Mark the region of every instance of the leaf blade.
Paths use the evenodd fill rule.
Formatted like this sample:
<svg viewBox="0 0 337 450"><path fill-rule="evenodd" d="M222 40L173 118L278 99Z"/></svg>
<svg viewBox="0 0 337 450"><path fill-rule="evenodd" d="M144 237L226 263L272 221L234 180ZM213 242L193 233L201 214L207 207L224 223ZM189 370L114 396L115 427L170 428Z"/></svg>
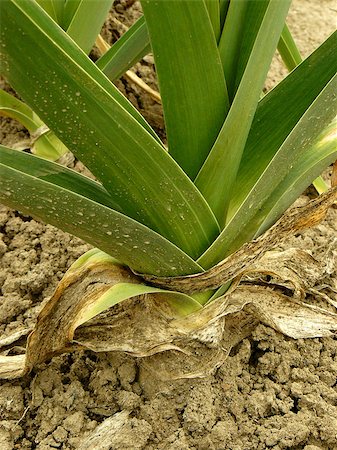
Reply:
<svg viewBox="0 0 337 450"><path fill-rule="evenodd" d="M55 4L54 0L36 0L36 1L50 16L57 24L59 19L59 18L55 8Z"/></svg>
<svg viewBox="0 0 337 450"><path fill-rule="evenodd" d="M313 179L327 167L337 159L337 136L336 132L337 126L336 118L322 133L317 139L308 152L300 156L294 165L295 169L287 174L282 183L278 186L277 191L273 193L273 198L278 200L272 200L273 204L269 206L269 210L268 214L262 223L256 235L260 235L276 221L284 210L295 201L299 194L305 190Z"/></svg>
<svg viewBox="0 0 337 450"><path fill-rule="evenodd" d="M282 59L289 71L293 70L294 68L302 62L302 58L294 40L286 23L281 35L280 40L278 44L278 50L280 54Z"/></svg>
<svg viewBox="0 0 337 450"><path fill-rule="evenodd" d="M246 14L249 1L245 0L235 0L230 2L225 23L221 35L218 47L227 85L228 94L231 101L233 100L235 92L235 85L237 64L240 57L240 53L242 42L242 33L245 27Z"/></svg>
<svg viewBox="0 0 337 450"><path fill-rule="evenodd" d="M337 71L337 62L335 56L337 49L337 31L317 49L291 73L285 78L272 90L261 99L250 131L240 165L236 183L234 187L228 217L228 221L244 200L281 145L304 113Z"/></svg>
<svg viewBox="0 0 337 450"><path fill-rule="evenodd" d="M43 124L43 123L34 113L32 109L18 99L1 89L0 90L0 114L11 118L16 120L22 124L29 132L33 132Z"/></svg>
<svg viewBox="0 0 337 450"><path fill-rule="evenodd" d="M96 64L105 74L112 81L117 79L122 75L145 55L150 52L150 41L144 16L143 16L135 22L111 47L108 51L97 60Z"/></svg>
<svg viewBox="0 0 337 450"><path fill-rule="evenodd" d="M188 0L181 2L164 0L159 2L144 0L142 5L149 33L155 60L161 94L168 140L169 152L189 176L193 179L204 161L221 127L228 108L228 102L225 83L215 39L206 7L203 1Z"/></svg>
<svg viewBox="0 0 337 450"><path fill-rule="evenodd" d="M71 21L78 7L81 2L81 0L65 0L64 3L62 19L61 23L58 24L65 30L69 27Z"/></svg>
<svg viewBox="0 0 337 450"><path fill-rule="evenodd" d="M302 58L298 48L288 27L286 22L285 26L282 32L280 40L278 46L278 50L283 61L289 71L291 71L302 62ZM329 188L321 176L320 176L315 180L314 179L313 184L319 194L323 193Z"/></svg>
<svg viewBox="0 0 337 450"><path fill-rule="evenodd" d="M79 45L84 52L88 54L94 45L95 40L101 29L111 6L114 0L81 0L78 4L75 12L72 17L68 27L66 29L67 34Z"/></svg>
<svg viewBox="0 0 337 450"><path fill-rule="evenodd" d="M210 19L213 29L216 40L218 42L220 35L220 9L219 0L204 0Z"/></svg>
<svg viewBox="0 0 337 450"><path fill-rule="evenodd" d="M154 294L160 294L178 314L178 317L184 317L202 309L202 306L195 300L191 296L181 293L153 287L145 285L132 283L118 283L110 288L93 303L83 311L82 310L80 319L76 325L78 326L86 322L111 307L124 301L136 296Z"/></svg>
<svg viewBox="0 0 337 450"><path fill-rule="evenodd" d="M22 124L29 131L32 137L38 132L38 130L45 126L43 123L30 107L13 96L2 90L0 90L0 115L4 115L16 120ZM65 153L67 152L67 148L62 143L51 131L49 131L39 136L36 136L28 146L30 146L33 153L42 157L52 160L56 160Z"/></svg>
<svg viewBox="0 0 337 450"><path fill-rule="evenodd" d="M0 198L2 202L10 207L17 208L65 231L74 234L94 246L109 254L139 273L168 272L175 274L182 272L201 271L201 267L178 248L158 234L143 225L112 209L113 203L106 192L95 182L62 166L33 156L0 146L0 166L1 170L0 189Z"/></svg>

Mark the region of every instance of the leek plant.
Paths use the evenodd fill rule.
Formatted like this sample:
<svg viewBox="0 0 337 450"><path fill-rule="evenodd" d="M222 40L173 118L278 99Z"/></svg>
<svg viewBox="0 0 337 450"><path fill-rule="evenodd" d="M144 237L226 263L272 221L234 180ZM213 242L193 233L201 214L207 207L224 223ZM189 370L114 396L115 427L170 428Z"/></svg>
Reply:
<svg viewBox="0 0 337 450"><path fill-rule="evenodd" d="M58 1L6 0L1 3L1 43L2 73L24 101L60 142L85 164L96 177L95 181L51 161L0 146L0 198L3 203L76 235L95 247L72 266L40 316L36 328L29 338L26 359L18 358L16 368L5 371L8 377L28 370L51 355L75 345L98 350L121 349L137 355L146 355L178 346L174 338L196 334L231 313L239 313L247 303L253 302L263 320L292 337L324 335L337 327L336 315L268 291L274 306L266 301L261 307L262 287L238 287L240 277L250 271L285 276L302 298L304 281L290 275L284 255L278 260L273 253L259 268L256 263L285 236L318 221L336 198L336 189L332 189L304 207L281 215L322 171L337 159L336 114L336 33L330 37L271 91L262 96L265 79L277 46L290 43L285 22L291 0L174 0L141 0L144 16L95 64L87 56L112 1ZM154 55L168 141L168 149L141 115L112 83L151 48ZM107 329L117 328L118 335L108 339L99 333L96 316L117 303L132 310L131 297L140 308L129 328L119 323ZM73 14L91 6L95 24L91 33L83 32L88 15ZM307 311L308 324L296 321ZM314 263L301 253L309 268ZM287 259L298 260L296 251ZM274 268L265 269L272 259ZM147 320L140 319L141 310Z"/></svg>

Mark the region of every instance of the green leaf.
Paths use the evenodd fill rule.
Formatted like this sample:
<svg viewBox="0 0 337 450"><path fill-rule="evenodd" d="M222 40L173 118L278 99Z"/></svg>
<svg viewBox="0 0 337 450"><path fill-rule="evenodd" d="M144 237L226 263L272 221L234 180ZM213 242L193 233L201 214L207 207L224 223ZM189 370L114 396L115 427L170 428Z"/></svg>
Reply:
<svg viewBox="0 0 337 450"><path fill-rule="evenodd" d="M33 15L37 14L40 20L44 21L44 25L42 33L46 38L52 41L51 47L55 47L54 35L63 36L63 41L60 47L61 53L63 56L69 52L68 58L73 60L73 65L77 63L77 59L79 55L78 47L74 45L72 39L66 39L63 33L47 17L42 15L40 11L39 12L32 1L31 9L33 7ZM124 95L121 94L115 86L103 77L100 72L100 83L117 101L126 111L128 111L159 143L160 141L157 135L143 117L127 99ZM91 75L92 68L94 65L92 61L87 58L83 58L83 55L80 56L81 61L80 65L83 65L82 69L88 71L88 75ZM31 37L34 41L39 28L39 24L35 30L31 30ZM30 47L31 51L35 54L37 49L41 50L40 43L37 43L34 51L33 46ZM18 0L18 5L22 4L24 12L25 8L29 8L27 4L25 6L25 0ZM52 78L49 82L53 83L54 73L50 68ZM6 71L5 62L1 69L3 73ZM30 16L28 11L28 21L34 21L34 19ZM3 8L8 5L0 3L0 8ZM44 47L48 46L48 44L44 39ZM5 3L9 3L13 1L11 0ZM64 87L62 84L62 89L64 92ZM64 59L64 64L67 64ZM3 36L6 38L7 34ZM56 65L59 62L55 62Z"/></svg>
<svg viewBox="0 0 337 450"><path fill-rule="evenodd" d="M66 29L67 34L80 46L85 53L89 53L93 46L96 38L102 27L114 0L81 0L78 4L76 11L72 17L68 27Z"/></svg>
<svg viewBox="0 0 337 450"><path fill-rule="evenodd" d="M220 9L219 0L204 0L209 16L213 29L216 41L218 42L218 41L220 37Z"/></svg>
<svg viewBox="0 0 337 450"><path fill-rule="evenodd" d="M335 32L301 64L271 91L261 99L249 134L232 195L228 217L228 221L243 202L280 147L302 116L322 90L337 72L337 61L335 57L337 50L337 32Z"/></svg>
<svg viewBox="0 0 337 450"><path fill-rule="evenodd" d="M280 40L278 46L278 50L280 54L282 59L289 71L292 71L298 65L302 62L302 58L298 48L286 23L282 32ZM321 176L314 180L313 184L319 194L323 193L328 189L327 185Z"/></svg>
<svg viewBox="0 0 337 450"><path fill-rule="evenodd" d="M183 252L160 235L132 219L112 209L113 201L99 184L73 171L62 166L25 153L20 152L0 146L0 200L5 204L53 225L65 231L75 235L112 256L137 272L171 276L202 271L201 267Z"/></svg>
<svg viewBox="0 0 337 450"><path fill-rule="evenodd" d="M89 53L93 46L96 38L102 27L111 6L114 0L36 0L40 5L55 22L66 31L69 36L79 45L85 53Z"/></svg>
<svg viewBox="0 0 337 450"><path fill-rule="evenodd" d="M221 234L213 244L198 261L205 268L212 266L236 250L244 243L253 238L264 222L266 217L271 213L274 221L281 213L281 207L285 208L290 205L293 198L299 196L305 184L308 186L319 173L324 164L328 164L336 160L336 147L331 144L329 138L319 144L317 140L322 132L336 115L337 91L336 86L337 74L326 86L303 115L276 153L234 215L227 224ZM296 179L299 172L303 173L298 179L298 185ZM290 185L285 183L286 178Z"/></svg>
<svg viewBox="0 0 337 450"><path fill-rule="evenodd" d="M241 46L240 50L237 54L237 64L234 91L236 91L239 86L252 52L258 34L270 3L280 1L278 0L260 0L256 1L247 1L247 8L245 16L245 24L241 30ZM239 4L235 7L239 8Z"/></svg>
<svg viewBox="0 0 337 450"><path fill-rule="evenodd" d="M267 73L281 33L290 3L290 0L270 0L249 58L245 71L231 107L224 124L214 145L205 163L198 174L195 182L214 212L221 226L225 224L226 216L233 187L239 167L241 158ZM250 2L255 4L260 2Z"/></svg>
<svg viewBox="0 0 337 450"><path fill-rule="evenodd" d="M310 184L313 179L332 163L337 159L337 123L336 118L318 137L310 149L304 153L299 155L298 159L293 163L293 169L286 175L284 179L273 193L269 202L264 207L268 213L255 235L259 235L266 231L298 197ZM337 88L337 82L334 87Z"/></svg>
<svg viewBox="0 0 337 450"><path fill-rule="evenodd" d="M116 264L121 264L116 259L102 251L97 248L94 248L89 250L83 254L77 259L75 261L70 267L67 272L67 274L72 274L77 273L78 269L82 269L86 267L92 263L104 263L106 262Z"/></svg>
<svg viewBox="0 0 337 450"><path fill-rule="evenodd" d="M139 113L135 110L130 114L132 107L113 85L59 27L32 2L21 0L13 0L4 2L2 8L3 32L1 36L1 49L3 53L4 67L9 81L14 88L64 143L91 171L102 183L122 212L161 234L194 258L198 257L216 237L219 231L216 220L204 199L192 183L166 151L135 118ZM26 37L22 41L14 36L18 25ZM34 51L38 45L39 52ZM126 102L129 109L124 108Z"/></svg>
<svg viewBox="0 0 337 450"><path fill-rule="evenodd" d="M221 127L228 108L228 102L223 72L221 68L220 59L207 10L202 0L172 1L161 1L143 0L142 5L150 36L151 44L155 60L163 106L169 149L170 153L188 175L193 179L204 161Z"/></svg>
<svg viewBox="0 0 337 450"><path fill-rule="evenodd" d="M236 88L235 83L236 79L237 67L241 54L242 38L242 34L245 29L245 22L247 21L246 12L248 8L249 0L232 0L229 4L226 20L222 32L218 48L225 76L229 98L232 101L234 97Z"/></svg>
<svg viewBox="0 0 337 450"><path fill-rule="evenodd" d="M72 19L76 12L82 0L64 0L64 2L62 20L59 24L64 30L67 30L72 20Z"/></svg>
<svg viewBox="0 0 337 450"><path fill-rule="evenodd" d="M102 70L109 79L113 81L117 79L122 75L145 55L151 51L149 37L144 17L143 16L129 28L107 52L96 61L96 65Z"/></svg>
<svg viewBox="0 0 337 450"><path fill-rule="evenodd" d="M28 105L27 105L12 95L1 89L0 92L0 115L6 116L18 121L30 132L35 132L43 123Z"/></svg>
<svg viewBox="0 0 337 450"><path fill-rule="evenodd" d="M228 11L229 5L230 4L229 0L219 0L220 21L220 28L222 31L226 17Z"/></svg>
<svg viewBox="0 0 337 450"><path fill-rule="evenodd" d="M42 157L52 160L56 160L66 152L67 152L67 148L63 144L51 131L49 131L39 136L33 136L38 134L38 130L44 127L43 123L35 113L25 104L13 96L2 90L0 90L0 115L11 117L21 123L30 133L34 138L30 145L32 152Z"/></svg>
<svg viewBox="0 0 337 450"><path fill-rule="evenodd" d="M53 4L53 8L55 12L56 17L56 21L59 25L61 23L63 15L64 7L64 0L51 0Z"/></svg>
<svg viewBox="0 0 337 450"><path fill-rule="evenodd" d="M56 163L48 163L39 157L33 157L32 155L20 152L14 150L0 145L1 151L1 163L21 172L31 175L45 181L75 192L96 202L114 209L119 207L102 186L102 185L91 179L74 171ZM29 165L29 171L27 168Z"/></svg>
<svg viewBox="0 0 337 450"><path fill-rule="evenodd" d="M49 160L54 161L58 160L61 156L68 152L67 148L51 130L44 132L33 139L33 144L31 148L31 152L36 155Z"/></svg>
<svg viewBox="0 0 337 450"><path fill-rule="evenodd" d="M46 12L56 23L60 23L61 22L64 0L35 0Z"/></svg>
<svg viewBox="0 0 337 450"><path fill-rule="evenodd" d="M294 68L302 62L302 58L294 40L286 23L281 35L280 40L278 44L278 50L284 63L289 71L293 70Z"/></svg>
<svg viewBox="0 0 337 450"><path fill-rule="evenodd" d="M316 178L312 183L316 190L319 195L320 195L328 190L329 188L328 184L325 182L322 176L320 176Z"/></svg>
<svg viewBox="0 0 337 450"><path fill-rule="evenodd" d="M77 325L83 324L94 317L111 307L126 300L140 295L151 294L160 294L162 297L162 301L166 301L175 311L178 317L184 317L203 308L198 302L188 295L177 292L160 289L140 284L130 283L118 283L109 289L94 302L81 314L81 318Z"/></svg>

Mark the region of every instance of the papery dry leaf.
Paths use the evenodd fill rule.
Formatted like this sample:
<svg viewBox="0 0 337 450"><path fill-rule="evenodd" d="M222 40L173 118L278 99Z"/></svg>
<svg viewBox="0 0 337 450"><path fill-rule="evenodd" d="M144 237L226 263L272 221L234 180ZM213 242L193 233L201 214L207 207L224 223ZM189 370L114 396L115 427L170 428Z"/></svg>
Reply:
<svg viewBox="0 0 337 450"><path fill-rule="evenodd" d="M266 276L272 277L268 284L275 284L289 288L294 290L294 296L299 299L303 299L306 293L320 280L326 275L331 264L336 264L336 253L332 250L337 250L337 240L336 238L320 258L320 260L316 260L313 256L303 249L295 248L291 248L284 251L270 251L266 253L254 264L243 273L243 281L247 278L253 283Z"/></svg>
<svg viewBox="0 0 337 450"><path fill-rule="evenodd" d="M72 341L79 317L81 316L82 312L88 305L93 303L112 286L122 281L133 283L137 282L137 278L127 269L118 265L107 263L96 263L82 266L76 270L72 270L67 272L60 282L53 296L39 314L35 328L28 338L27 349L27 359L26 363L28 371L34 366L59 353L72 349L76 346Z"/></svg>
<svg viewBox="0 0 337 450"><path fill-rule="evenodd" d="M260 286L240 286L231 296L236 297L249 296L250 301L246 306L245 310L249 312L262 322L280 332L295 339L321 337L332 335L332 331L337 330L337 314L318 307L294 300L276 291L270 291L264 287Z"/></svg>

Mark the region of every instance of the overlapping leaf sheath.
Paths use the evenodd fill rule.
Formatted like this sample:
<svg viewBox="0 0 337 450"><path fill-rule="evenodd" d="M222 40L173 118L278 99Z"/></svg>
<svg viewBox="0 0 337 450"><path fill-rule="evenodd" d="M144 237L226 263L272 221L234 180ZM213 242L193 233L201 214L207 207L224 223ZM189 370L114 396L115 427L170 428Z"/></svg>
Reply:
<svg viewBox="0 0 337 450"><path fill-rule="evenodd" d="M255 326L260 321L293 338L328 336L333 330L337 330L337 313L328 308L336 309L336 303L332 300L326 310L306 302L306 293L314 292L314 287L325 275L326 267L336 265L337 241L333 242L321 261L317 261L303 250L293 249L282 252L268 252L270 248L292 232L317 223L323 218L328 206L336 200L337 188L302 207L291 211L286 217L260 239L247 245L212 271L190 277L150 280L171 289L195 291L218 286L230 276L251 276L239 285L235 281L226 294L210 302L203 307L191 297L181 293L154 288L144 283L144 279L132 273L128 268L118 265L112 258L98 250L92 250L71 267L60 283L52 297L40 313L36 326L28 339L26 356L0 357L0 376L4 378L14 378L29 372L33 367L59 353L81 349L89 349L95 351L124 351L139 357L143 357L170 350L178 353L174 365L163 369L163 373L170 377L191 376L204 376L220 364L233 346L250 333ZM265 274L274 277L271 284L261 282ZM205 358L200 359L200 352L204 354Z"/></svg>

